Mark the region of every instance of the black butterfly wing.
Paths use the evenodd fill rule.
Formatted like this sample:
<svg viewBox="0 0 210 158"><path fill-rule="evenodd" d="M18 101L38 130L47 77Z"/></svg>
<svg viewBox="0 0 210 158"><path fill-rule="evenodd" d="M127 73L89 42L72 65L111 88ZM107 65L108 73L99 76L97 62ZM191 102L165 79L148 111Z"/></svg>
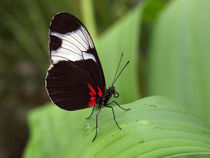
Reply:
<svg viewBox="0 0 210 158"><path fill-rule="evenodd" d="M90 74L73 62L69 61L62 61L53 65L49 68L46 80L46 86L50 97L53 102L61 108L67 110L76 110L90 107L94 105L95 103L95 97L94 93L95 93L92 86L94 83Z"/></svg>
<svg viewBox="0 0 210 158"><path fill-rule="evenodd" d="M93 106L96 96L101 96L102 93L105 93L105 81L103 72L100 61L97 54L95 47L90 35L85 27L77 18L70 14L66 13L59 13L52 19L49 32L50 40L49 44L51 64L46 77L46 86L49 95L51 99L55 104L64 109L69 110L75 110Z"/></svg>

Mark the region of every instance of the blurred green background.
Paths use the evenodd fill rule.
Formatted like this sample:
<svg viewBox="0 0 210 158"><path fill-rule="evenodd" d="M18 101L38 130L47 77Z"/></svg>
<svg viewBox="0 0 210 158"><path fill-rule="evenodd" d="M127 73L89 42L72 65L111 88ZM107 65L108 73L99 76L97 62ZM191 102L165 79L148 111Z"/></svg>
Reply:
<svg viewBox="0 0 210 158"><path fill-rule="evenodd" d="M0 0L0 92L0 157L5 158L17 158L22 156L24 149L29 138L29 132L27 116L33 108L44 105L50 101L46 93L44 80L47 69L49 65L48 42L48 30L50 21L57 12L64 11L71 13L83 21L90 32L94 40L105 71L105 75L108 83L111 81L114 73L112 66L116 67L121 52L125 52L125 58L131 61L129 70L123 74L121 81L117 85L122 97L119 103L128 103L147 96L156 95L163 95L171 98L177 103L188 109L190 114L209 124L210 120L209 111L210 113L210 73L209 69L210 65L209 58L210 60L210 1L206 0L128 0L62 0L58 1L52 0L10 0L6 1ZM210 137L210 133L207 133L208 137Z"/></svg>

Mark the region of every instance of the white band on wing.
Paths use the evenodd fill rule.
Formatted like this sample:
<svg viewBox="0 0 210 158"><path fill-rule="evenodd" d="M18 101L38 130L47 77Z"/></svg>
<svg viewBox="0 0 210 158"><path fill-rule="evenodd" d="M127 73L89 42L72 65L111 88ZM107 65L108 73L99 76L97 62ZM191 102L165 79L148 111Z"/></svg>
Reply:
<svg viewBox="0 0 210 158"><path fill-rule="evenodd" d="M69 32L65 34L63 34L55 32L51 32L50 35L55 36L61 39L62 41L61 47L56 50L52 50L51 53L51 60L54 62L62 60L66 60L75 61L91 59L96 62L96 60L93 54L92 53L88 53L89 48L94 48L94 47L93 43L86 30L81 26L77 31Z"/></svg>

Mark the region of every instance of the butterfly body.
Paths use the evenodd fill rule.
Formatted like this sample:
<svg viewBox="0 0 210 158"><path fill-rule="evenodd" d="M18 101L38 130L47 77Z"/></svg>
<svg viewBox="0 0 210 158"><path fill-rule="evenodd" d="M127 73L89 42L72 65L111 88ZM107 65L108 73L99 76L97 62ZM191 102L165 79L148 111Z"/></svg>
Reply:
<svg viewBox="0 0 210 158"><path fill-rule="evenodd" d="M100 105L107 105L109 101L112 96L113 95L118 93L115 91L115 87L111 86L113 87L109 87L109 89L106 89L105 93L101 95L103 96L96 98L96 103Z"/></svg>

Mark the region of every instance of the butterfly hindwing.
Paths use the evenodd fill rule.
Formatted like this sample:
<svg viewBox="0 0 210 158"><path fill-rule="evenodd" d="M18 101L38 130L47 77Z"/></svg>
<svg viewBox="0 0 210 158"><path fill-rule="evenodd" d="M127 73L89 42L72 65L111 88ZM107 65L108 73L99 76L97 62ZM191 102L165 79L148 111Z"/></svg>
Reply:
<svg viewBox="0 0 210 158"><path fill-rule="evenodd" d="M78 65L70 61L63 61L57 63L49 68L46 80L46 86L48 90L49 95L53 102L61 108L67 110L76 110L86 108L93 106L93 101L92 103L93 98L90 98L93 96L89 93L91 92L90 86L94 89L96 89L94 82L89 74L78 66Z"/></svg>
<svg viewBox="0 0 210 158"><path fill-rule="evenodd" d="M93 41L84 25L75 17L73 15L66 13L59 13L52 19L49 32L49 36L50 40L49 44L51 64L46 77L46 86L50 97L53 102L60 107L67 110L75 110L89 107L94 105L96 96L102 92L99 91L105 92L105 81L103 72L100 61L97 54Z"/></svg>

